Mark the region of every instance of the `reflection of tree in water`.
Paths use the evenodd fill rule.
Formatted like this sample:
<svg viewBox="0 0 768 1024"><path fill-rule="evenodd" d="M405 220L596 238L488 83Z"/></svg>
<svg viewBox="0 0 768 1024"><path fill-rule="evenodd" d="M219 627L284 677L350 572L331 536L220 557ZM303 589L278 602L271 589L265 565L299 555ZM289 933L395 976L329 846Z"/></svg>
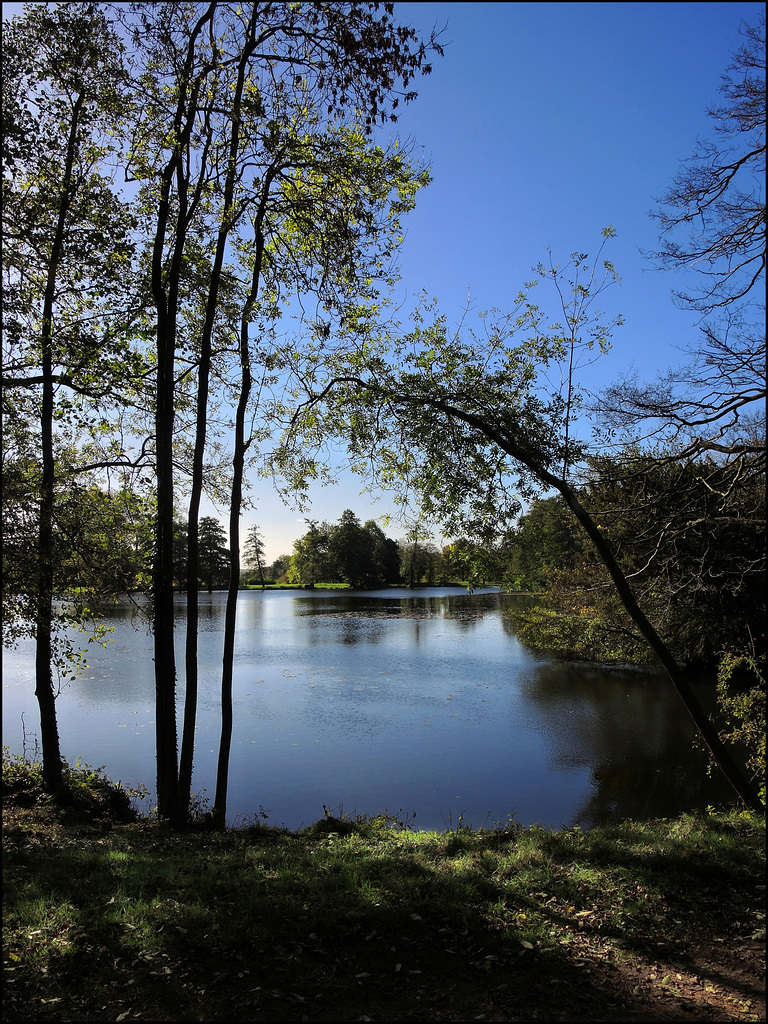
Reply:
<svg viewBox="0 0 768 1024"><path fill-rule="evenodd" d="M316 646L337 643L348 645L377 644L386 638L386 622L378 621L377 617L325 611L313 614L304 609L297 615L306 619L302 627L307 643Z"/></svg>
<svg viewBox="0 0 768 1024"><path fill-rule="evenodd" d="M386 623L393 620L413 623L413 629L409 634L411 642L417 645L428 638L420 623L426 620L448 620L456 623L462 632L468 632L489 614L498 615L500 595L496 593L468 594L387 596L379 598L365 594L342 594L296 597L295 616L307 619L309 623L308 638L314 644L328 640L327 627L329 620L345 623L335 638L345 644L386 642L392 635L387 629Z"/></svg>
<svg viewBox="0 0 768 1024"><path fill-rule="evenodd" d="M501 595L500 602L502 627L506 635L517 638L517 632L514 620L510 612L521 611L534 606L540 602L540 598L532 595L514 593ZM526 645L519 641L525 649L535 656L542 654L534 648Z"/></svg>
<svg viewBox="0 0 768 1024"><path fill-rule="evenodd" d="M636 817L672 815L687 807L700 807L729 798L728 784L719 778L707 778L705 753L693 748L694 730L682 705L662 677L631 670L615 670L563 662L551 662L535 667L526 696L535 705L554 753L552 765L555 770L590 768L592 792L573 818L586 826L615 820L618 815Z"/></svg>
<svg viewBox="0 0 768 1024"><path fill-rule="evenodd" d="M237 601L237 629L256 629L262 625L265 614L265 604L261 594L254 594L252 598ZM221 605L221 621L223 629L224 618L226 606L224 601Z"/></svg>
<svg viewBox="0 0 768 1024"><path fill-rule="evenodd" d="M385 638L385 632L386 628L384 623L361 618L344 618L339 625L341 641L346 645L354 645L362 643L369 644L377 644Z"/></svg>
<svg viewBox="0 0 768 1024"><path fill-rule="evenodd" d="M415 595L376 598L365 595L346 594L320 598L304 597L296 598L296 615L301 616L325 616L358 618L447 619L471 623L483 618L486 614L498 612L500 595L496 593L481 593L483 594Z"/></svg>
<svg viewBox="0 0 768 1024"><path fill-rule="evenodd" d="M93 624L102 623L112 624L116 622L128 623L137 630L148 632L151 628L152 614L152 600L142 593L130 593L104 599L93 599L88 601L90 618L85 620L87 630ZM74 602L64 599L54 601L54 610L58 613L71 614L75 609Z"/></svg>

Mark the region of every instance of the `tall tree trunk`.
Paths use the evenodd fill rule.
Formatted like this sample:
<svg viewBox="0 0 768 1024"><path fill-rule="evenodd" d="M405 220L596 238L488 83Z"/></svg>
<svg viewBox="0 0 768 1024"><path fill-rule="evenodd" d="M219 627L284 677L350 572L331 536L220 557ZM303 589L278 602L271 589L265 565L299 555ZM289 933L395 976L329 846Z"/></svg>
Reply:
<svg viewBox="0 0 768 1024"><path fill-rule="evenodd" d="M192 80L192 70L197 39L205 24L212 18L216 4L211 3L195 25L188 39L173 126L174 149L162 174L152 258L151 287L157 314L157 387L155 420L156 442L157 514L153 588L154 606L153 612L156 710L156 744L158 815L179 826L186 820L186 809L179 797L178 739L176 716L176 664L174 644L173 556L174 492L173 438L176 389L174 374L179 293L189 213L189 182L183 160L198 107L201 75ZM173 248L169 267L165 269L164 250L171 209L171 195L174 177L177 185L177 210L175 216Z"/></svg>
<svg viewBox="0 0 768 1024"><path fill-rule="evenodd" d="M240 535L239 524L242 501L242 487L245 455L248 445L244 435L245 414L250 396L252 382L248 347L247 324L244 324L241 340L242 381L236 416L230 512L230 572L225 617L225 627L222 669L221 700L222 726L217 769L216 788L213 815L215 825L222 829L226 823L226 814L229 762L233 724L232 686L237 604L239 592L240 566Z"/></svg>
<svg viewBox="0 0 768 1024"><path fill-rule="evenodd" d="M188 521L188 554L189 580L187 604L187 625L185 659L186 682L183 732L179 774L179 798L185 809L190 805L193 763L194 737L196 721L198 690L199 552L199 510L202 493L213 332L218 303L222 270L228 240L233 224L233 202L240 144L242 98L248 62L255 45L254 33L255 19L253 14L249 26L248 40L239 57L237 82L232 102L232 119L223 203L223 217L219 227L213 265L211 269L199 360L196 427ZM207 591L212 592L214 579L209 575Z"/></svg>
<svg viewBox="0 0 768 1024"><path fill-rule="evenodd" d="M176 819L177 771L176 682L174 637L173 560L173 455L174 387L173 373L175 340L173 326L168 322L170 318L158 310L158 356L156 410L156 478L157 502L156 544L154 566L154 606L153 610L156 707L156 744L158 813L161 818Z"/></svg>
<svg viewBox="0 0 768 1024"><path fill-rule="evenodd" d="M268 174L262 195L261 207L255 224L256 250L251 288L241 319L240 337L241 386L236 414L230 511L230 574L226 607L221 696L222 723L213 814L214 824L221 829L226 825L229 762L233 722L232 684L237 605L240 575L240 522L245 455L250 442L245 437L245 417L252 387L248 330L249 318L258 295L264 247L264 239L261 227L266 199L273 175Z"/></svg>
<svg viewBox="0 0 768 1024"><path fill-rule="evenodd" d="M153 296L157 311L157 372L155 425L157 522L153 582L154 607L153 612L156 707L156 746L158 815L180 825L178 805L178 746L176 712L176 665L174 641L174 598L173 591L174 569L174 484L173 439L175 415L175 383L174 376L177 322L178 286L185 233L181 226L182 216L180 212L167 290L163 270L163 246L170 210L170 191L173 178L179 171L181 150L179 145L163 176L163 189L153 252L152 275ZM186 206L182 176L179 175L179 207L182 212Z"/></svg>
<svg viewBox="0 0 768 1024"><path fill-rule="evenodd" d="M62 788L63 775L52 676L52 636L54 571L52 550L55 471L53 444L54 389L53 380L53 311L59 265L62 257L67 214L72 200L72 178L80 116L85 98L81 91L74 105L68 141L64 177L56 227L46 277L41 334L43 391L40 422L41 430L42 473L37 548L38 564L36 618L36 694L40 710L44 786L51 793Z"/></svg>

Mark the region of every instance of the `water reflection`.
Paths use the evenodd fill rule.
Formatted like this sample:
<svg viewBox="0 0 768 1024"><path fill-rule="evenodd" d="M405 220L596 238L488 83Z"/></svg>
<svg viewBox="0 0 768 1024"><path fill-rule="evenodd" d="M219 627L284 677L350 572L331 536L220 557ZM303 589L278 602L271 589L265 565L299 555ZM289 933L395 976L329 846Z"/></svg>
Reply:
<svg viewBox="0 0 768 1024"><path fill-rule="evenodd" d="M642 673L632 669L608 671L599 667L552 663L539 665L531 677L528 693L552 742L552 763L559 771L588 767L590 772L590 790L575 816L591 823L613 820L617 815L643 817L652 805L656 814L672 814L695 798L700 780L706 775L706 755L693 749L692 730L679 698L663 674Z"/></svg>
<svg viewBox="0 0 768 1024"><path fill-rule="evenodd" d="M367 812L401 808L416 810L419 827L444 827L459 817L478 825L515 813L524 824L594 823L618 817L670 814L730 797L723 780L706 778L703 755L692 749L692 727L669 685L655 673L610 671L548 660L522 646L504 609L519 599L488 592L469 595L449 589L404 593L398 590L365 593L249 592L239 599L234 682L235 720L231 765L230 808L233 819L264 807L274 810L269 820L295 827L319 818L323 804ZM89 670L64 690L58 704L64 754L100 765L128 784L154 782L154 689L152 636L129 603L110 610L113 643L89 651ZM220 726L219 699L226 594L200 594L200 694L194 789L212 791ZM16 752L22 747L19 713L24 712L28 730L36 720L33 647L23 645L4 660L4 741ZM176 600L179 671L183 672L184 595Z"/></svg>

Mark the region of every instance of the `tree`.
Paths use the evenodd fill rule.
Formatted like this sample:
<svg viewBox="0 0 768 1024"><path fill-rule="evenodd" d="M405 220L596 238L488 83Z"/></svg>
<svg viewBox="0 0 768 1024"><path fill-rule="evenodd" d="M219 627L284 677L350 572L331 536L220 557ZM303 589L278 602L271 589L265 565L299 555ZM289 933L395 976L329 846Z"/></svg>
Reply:
<svg viewBox="0 0 768 1024"><path fill-rule="evenodd" d="M644 607L650 610L666 643L680 662L694 666L715 666L722 651L737 642L759 635L764 623L764 516L765 488L755 479L743 482L723 500L730 481L730 468L714 459L678 462L632 459L631 472L627 464L603 457L593 463L593 475L583 500L612 544Z"/></svg>
<svg viewBox="0 0 768 1024"><path fill-rule="evenodd" d="M328 553L331 529L330 525L326 523L319 524L313 521L308 521L309 531L294 543L294 551L287 571L288 581L313 588L317 582L330 582L334 580L335 572Z"/></svg>
<svg viewBox="0 0 768 1024"><path fill-rule="evenodd" d="M287 574L290 566L291 556L287 555L281 555L267 568L268 577L276 583L287 582Z"/></svg>
<svg viewBox="0 0 768 1024"><path fill-rule="evenodd" d="M577 528L570 511L559 496L537 499L520 519L514 537L513 555L507 572L509 580L518 588L533 590L548 586L551 570L573 569L581 547Z"/></svg>
<svg viewBox="0 0 768 1024"><path fill-rule="evenodd" d="M217 5L211 3L202 14L194 8L164 4L130 8L132 32L138 70L136 77L137 92L144 92L143 114L134 129L134 145L129 166L134 178L141 180L140 193L153 225L149 274L152 300L155 309L156 361L154 428L157 499L155 554L153 573L154 656L156 687L156 741L158 810L160 816L179 823L186 817L185 784L179 782L176 712L176 669L174 645L174 434L177 393L175 376L177 341L182 290L190 260L188 237L209 182L207 168L210 133L203 132L202 159L195 147L199 113L216 67L197 51ZM193 734L196 709L196 667L197 518L187 529L188 544L186 574L193 591L187 640L188 695L184 719L183 777L191 783Z"/></svg>
<svg viewBox="0 0 768 1024"><path fill-rule="evenodd" d="M726 580L730 611L738 609L742 617L728 642L718 630L725 667L734 659L765 666L765 630L751 628L755 616L764 616L765 532L765 430L766 364L764 299L765 257L765 16L757 24L742 28L744 40L721 80L721 101L709 111L715 122L713 137L699 142L694 158L677 175L660 211L661 249L654 255L662 269L691 268L698 274L694 287L677 293L678 304L695 312L700 326L698 343L688 349L688 363L649 383L628 377L607 390L598 401L606 435L624 460L628 479L643 468L680 474L680 468L696 466L676 495L677 507L697 510L690 516L676 515L666 532L664 550L710 528L722 539L752 537L755 543L747 559L739 552L734 562L735 574L718 567L719 579ZM752 675L758 690L764 691L764 667ZM707 494L707 519L698 514L702 494ZM701 574L693 591L700 595L707 576Z"/></svg>
<svg viewBox="0 0 768 1024"><path fill-rule="evenodd" d="M378 284L391 278L391 259L401 239L400 216L413 206L415 192L429 180L426 171L413 165L396 140L387 148L372 144L373 128L396 119L397 106L414 98L412 79L429 71L428 53L441 47L393 21L391 6L368 3L323 5L209 4L70 5L36 21L50 53L38 65L53 69L62 98L31 112L27 97L45 96L36 70L24 80L24 45L11 50L12 87L3 93L9 165L56 151L60 172L57 182L35 191L3 180L14 201L19 239L28 238L33 195L42 210L48 201L54 228L42 320L42 386L43 462L40 549L44 567L51 491L52 346L50 295L60 280L65 236L85 239L76 282L102 277L127 286L131 309L110 306L118 321L115 339L153 339L153 454L157 491L153 575L158 810L161 817L181 823L188 805L197 697L197 591L201 552L199 504L205 486L211 487L211 407L228 400L235 404L230 511L231 560L222 675L222 736L216 816L224 819L228 738L231 727L231 681L239 560L239 529L245 461L267 429L258 423L254 402L268 385L270 333L286 302L314 295L316 329L328 331L333 318L365 318L376 305ZM131 138L123 160L127 179L137 183L140 221L126 217L112 182L73 173L81 154L81 138L96 125L123 142L107 110ZM176 721L173 585L180 563L174 518L179 470L189 470L189 515L184 575L189 584L185 662L186 694L180 762ZM133 43L130 83L125 101L106 70L94 91L79 88L99 62L120 64L124 53L114 22ZM9 337L20 337L16 324L32 310L21 257L7 277L7 306L15 314ZM113 353L102 330L97 343L88 348L91 392L119 402L114 376L103 372L92 353ZM125 234L135 229L147 241L134 275L125 272L131 249ZM123 376L137 387L142 376L133 360ZM58 30L83 22L73 41ZM122 250L110 218L123 223ZM40 627L50 588L38 600ZM93 295L86 286L72 289L73 298ZM86 155L99 153L95 131ZM26 368L14 366L6 387ZM90 207L77 200L98 195ZM111 257L103 259L105 235Z"/></svg>
<svg viewBox="0 0 768 1024"><path fill-rule="evenodd" d="M219 585L228 580L229 560L229 551L226 545L226 535L219 521L212 517L204 517L200 520L199 529L199 546L198 569L200 578L210 594L215 584Z"/></svg>
<svg viewBox="0 0 768 1024"><path fill-rule="evenodd" d="M434 43L422 43L412 30L393 24L391 8L365 3L337 5L134 5L125 22L132 31L138 61L137 84L147 97L131 160L153 218L150 273L156 317L157 359L156 445L158 506L154 604L159 806L161 816L182 819L189 782L196 693L196 595L188 604L185 719L180 782L176 773L175 668L172 639L172 532L174 469L174 422L180 400L176 368L187 322L195 328L189 355L195 390L196 419L189 529L189 574L194 577L197 503L201 488L214 334L220 329L233 356L235 416L229 523L231 556L222 681L223 726L215 814L220 821L225 808L228 737L231 730L231 678L239 565L239 527L245 458L256 434L246 429L254 380L253 356L266 361L269 322L277 318L286 295L313 293L324 311L338 316L340 297L349 305L352 293L373 302L375 281L385 270L399 231L397 216L412 204L414 191L427 181L394 148L389 153L368 143L372 126L391 117L400 99L413 98L407 87L417 73L429 70L425 56ZM254 343L249 328L256 321L263 337ZM236 263L223 265L230 253Z"/></svg>
<svg viewBox="0 0 768 1024"><path fill-rule="evenodd" d="M329 537L328 554L334 568L334 573L343 582L354 588L370 585L375 575L375 567L371 534L364 529L359 520L351 510L347 509L343 512L338 524L333 529Z"/></svg>
<svg viewBox="0 0 768 1024"><path fill-rule="evenodd" d="M679 171L655 214L661 230L661 248L651 255L664 269L694 268L703 286L697 292L677 292L679 304L707 314L742 301L764 276L766 260L766 211L764 194L766 105L765 98L765 20L764 13L757 24L742 27L743 42L723 75L720 90L723 99L707 111L715 123L715 137L698 141L693 157ZM681 229L689 233L686 241L677 241Z"/></svg>
<svg viewBox="0 0 768 1024"><path fill-rule="evenodd" d="M54 526L54 555L56 563L56 593L71 593L79 603L90 606L96 601L113 599L114 595L147 590L151 572L151 532L153 508L151 500L131 489L106 490L87 480L82 483L76 479L68 482L57 497L57 510Z"/></svg>
<svg viewBox="0 0 768 1024"><path fill-rule="evenodd" d="M764 616L763 581L758 569L762 560L763 530L754 520L765 499L760 487L744 488L731 497L728 515L723 515L716 487L716 471L694 463L657 463L650 455L644 464L638 457L631 474L624 463L604 456L590 460L590 481L578 489L578 497L611 546L640 603L677 661L692 668L716 666L722 650L760 632ZM630 662L647 661L652 656L639 631L621 605L602 564L581 531L574 530L568 510L559 498L536 501L521 521L509 574L544 592L544 606L527 607L514 617L522 624L521 638L567 657Z"/></svg>
<svg viewBox="0 0 768 1024"><path fill-rule="evenodd" d="M188 531L186 521L174 518L173 541L173 576L174 586L181 591L185 591L188 583L187 556L188 552Z"/></svg>
<svg viewBox="0 0 768 1024"><path fill-rule="evenodd" d="M476 546L466 538L460 538L455 541L443 547L442 552L448 578L452 581L463 581L470 582L474 579L476 572Z"/></svg>
<svg viewBox="0 0 768 1024"><path fill-rule="evenodd" d="M251 574L256 574L263 590L265 586L264 571L264 543L258 526L254 525L249 530L247 536L244 554L244 559L245 569Z"/></svg>
<svg viewBox="0 0 768 1024"><path fill-rule="evenodd" d="M408 580L408 585L411 589L418 584L426 573L428 564L425 558L426 550L426 545L431 539L431 535L425 526L420 522L416 521L409 526L405 540L401 543L401 577Z"/></svg>
<svg viewBox="0 0 768 1024"><path fill-rule="evenodd" d="M29 574L35 585L36 693L40 707L44 783L53 792L63 785L52 676L53 648L54 539L57 496L66 493L61 482L89 469L125 461L119 440L113 444L110 459L94 458L96 436L109 430L109 420L142 377L139 362L127 343L125 287L131 264L132 246L127 236L133 219L112 188L108 165L126 118L124 47L97 4L31 6L4 28L3 122L5 127L3 193L4 281L4 416L34 433L39 449L39 476L35 476L36 558Z"/></svg>
<svg viewBox="0 0 768 1024"><path fill-rule="evenodd" d="M446 579L467 584L469 588L509 580L510 574L506 566L509 555L510 536L469 539L463 536L442 548L442 574ZM519 578L515 582L514 589L519 589Z"/></svg>
<svg viewBox="0 0 768 1024"><path fill-rule="evenodd" d="M373 566L373 577L370 581L371 586L379 585L396 584L400 582L400 563L399 552L396 541L386 536L381 528L375 520L368 520L362 525L369 537Z"/></svg>
<svg viewBox="0 0 768 1024"><path fill-rule="evenodd" d="M594 546L628 615L660 661L712 754L742 800L750 807L762 810L762 804L701 707L684 672L641 607L611 545L569 481L579 464L585 470L586 444L574 437L570 415L577 398L569 372L570 353L557 323L542 331L543 313L522 292L514 313L486 324L483 334L449 335L442 317L403 336L382 333L383 344L376 352L353 352L324 362L318 386L295 411L289 430L296 431L308 415L314 431L321 415L329 432L350 432L353 464L360 466L359 453L364 448L382 480L418 497L421 513L440 521L448 534L497 525L502 533L519 507L517 493L532 495L538 487L558 493ZM571 296L564 310L573 322L616 276L609 262L605 263L606 276L596 283L595 266L579 253ZM554 383L548 392L542 383L545 371ZM561 383L552 371L562 366ZM601 345L607 340L607 332L600 330ZM517 336L531 332L526 340L516 342Z"/></svg>

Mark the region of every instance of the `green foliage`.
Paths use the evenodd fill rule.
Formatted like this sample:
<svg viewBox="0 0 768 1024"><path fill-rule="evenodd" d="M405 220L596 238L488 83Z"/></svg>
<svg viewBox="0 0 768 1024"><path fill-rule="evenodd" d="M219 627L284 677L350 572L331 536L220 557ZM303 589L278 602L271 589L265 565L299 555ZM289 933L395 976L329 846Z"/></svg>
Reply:
<svg viewBox="0 0 768 1024"><path fill-rule="evenodd" d="M765 654L759 655L754 644L751 648L740 652L730 652L723 655L718 670L717 692L720 707L725 714L727 722L723 735L729 740L743 745L747 751L747 765L757 783L761 798L765 803L766 793L766 723Z"/></svg>
<svg viewBox="0 0 768 1024"><path fill-rule="evenodd" d="M214 586L225 586L229 578L229 551L226 545L226 534L218 519L208 516L200 519L198 538L199 545L198 558L198 569L199 583L211 591ZM186 522L177 516L174 521L173 547L174 585L183 591L188 585L187 559L188 541L188 527Z"/></svg>
<svg viewBox="0 0 768 1024"><path fill-rule="evenodd" d="M387 490L422 521L440 523L446 536L503 537L521 510L521 498L530 499L541 487L541 475L578 462L585 450L574 418L582 400L572 374L580 353L601 353L620 317L606 321L593 304L616 280L615 270L601 261L602 247L591 262L581 253L570 268L572 289L570 298L559 282L568 269L552 266L546 274L556 298L551 316L530 297L536 281L521 291L508 315L492 311L475 330L463 323L455 332L424 298L408 331L393 322L375 332L349 320L340 324L338 349L330 353L319 344L305 356L301 377L305 386L274 462L298 490L320 471L311 449L322 447L328 435L344 437L351 467Z"/></svg>
<svg viewBox="0 0 768 1024"><path fill-rule="evenodd" d="M519 519L511 541L511 556L506 568L506 581L515 589L538 590L549 586L552 570L572 569L583 552L584 544L572 515L560 496L534 500L527 510Z"/></svg>
<svg viewBox="0 0 768 1024"><path fill-rule="evenodd" d="M694 462L659 461L639 455L625 463L604 459L590 461L591 481L578 491L581 502L594 519L663 640L681 662L714 668L724 647L738 637L758 633L765 614L762 572L764 489L759 476L744 481L739 488L728 487L728 471L713 460ZM536 500L520 520L507 569L507 580L547 594L544 606L515 614L525 640L566 657L645 663L651 653L610 586L610 578L581 531L576 531L561 498Z"/></svg>
<svg viewBox="0 0 768 1024"><path fill-rule="evenodd" d="M226 535L219 521L213 517L209 516L201 519L199 525L199 547L198 568L201 580L207 587L209 591L216 585L224 585L229 579L229 551L226 545Z"/></svg>
<svg viewBox="0 0 768 1024"><path fill-rule="evenodd" d="M445 574L442 554L433 542L430 531L417 520L408 527L406 537L398 542L400 553L400 578L412 587L422 583L433 584Z"/></svg>
<svg viewBox="0 0 768 1024"><path fill-rule="evenodd" d="M288 582L313 587L318 584L343 584L354 588L379 586L400 582L399 558L396 542L386 536L375 521L369 521L362 525L352 510L345 510L337 524L309 522L310 530L295 542L287 573Z"/></svg>
<svg viewBox="0 0 768 1024"><path fill-rule="evenodd" d="M130 333L137 296L130 296L135 242L131 235L136 215L114 190L109 164L116 156L130 120L123 44L97 5L70 4L57 7L30 4L21 18L14 18L4 26L3 120L12 127L4 155L14 172L3 176L4 253L3 264L4 351L3 366L4 385L13 389L10 401L33 403L40 390L44 341L50 329L50 354L57 385L55 414L59 433L66 432L93 453L115 440L101 429L141 387L144 362ZM54 284L51 325L42 325L43 293ZM72 164L71 181L64 181L67 165Z"/></svg>
<svg viewBox="0 0 768 1024"><path fill-rule="evenodd" d="M115 784L104 771L104 767L96 768L83 763L79 758L72 766L63 758L62 771L62 787L53 801L55 805L71 809L74 815L82 815L83 821L108 815L117 821L128 822L136 820L137 815L132 803L147 796L149 792L142 786L127 789L119 783ZM45 792L42 762L20 755L11 755L8 747L4 747L2 754L2 781L4 801L27 807L46 803L52 800ZM70 821L75 819L70 815Z"/></svg>
<svg viewBox="0 0 768 1024"><path fill-rule="evenodd" d="M268 577L276 583L288 582L287 574L290 564L290 560L291 556L287 555L281 555L268 567L267 571Z"/></svg>
<svg viewBox="0 0 768 1024"><path fill-rule="evenodd" d="M347 508L342 514L338 523L329 536L328 553L335 576L352 587L360 587L370 585L374 574L373 547L370 534L364 529L353 512Z"/></svg>
<svg viewBox="0 0 768 1024"><path fill-rule="evenodd" d="M592 461L592 479L582 498L606 537L658 631L679 660L691 664L716 665L720 652L737 638L761 632L765 614L765 595L762 577L765 549L764 526L765 486L762 474L737 472L714 457L696 459L660 459L641 452L620 462L603 459Z"/></svg>
<svg viewBox="0 0 768 1024"><path fill-rule="evenodd" d="M294 542L294 551L287 572L288 582L313 587L316 583L334 581L335 573L330 564L328 556L328 547L330 536L330 527L327 523L319 524L309 521L309 532Z"/></svg>
<svg viewBox="0 0 768 1024"><path fill-rule="evenodd" d="M360 322L376 313L379 287L391 285L404 216L430 178L400 143L374 144L374 127L396 121L398 106L414 98L413 78L429 71L428 54L442 52L437 40L395 22L391 5L232 4L31 5L4 27L4 215L3 360L4 410L19 441L11 470L15 477L14 540L38 523L37 563L10 574L22 595L37 575L38 696L45 688L53 595L51 532L67 536L63 565L81 577L98 562L116 589L148 582L143 531L132 560L116 538L113 510L89 486L121 466L120 494L136 486L135 474L150 463L156 493L154 524L153 567L160 794L163 807L175 789L171 762L176 758L172 587L187 583L190 568L210 589L231 575L218 523L202 519L197 558L197 522L203 485L215 494L231 482L232 578L238 577L238 522L246 463L270 429L263 396L277 379L268 367L271 328L290 301L312 294L320 328L342 317ZM175 473L191 466L189 533L173 526ZM235 452L223 473L224 449L216 442L230 430L225 405L236 403ZM191 729L193 724L194 624L187 650ZM55 736L53 699L47 701L45 736ZM74 507L72 479L91 476ZM18 622L29 609L21 597L12 610ZM117 181L133 181L130 201ZM37 484L29 497L21 482Z"/></svg>
<svg viewBox="0 0 768 1024"><path fill-rule="evenodd" d="M397 584L401 581L400 558L397 542L386 536L381 528L375 520L369 520L364 523L364 530L368 536L368 543L371 549L372 571L371 585L386 585Z"/></svg>
<svg viewBox="0 0 768 1024"><path fill-rule="evenodd" d="M642 639L622 623L601 618L586 604L579 604L571 599L570 607L564 607L566 601L553 601L557 607L549 607L545 604L509 612L520 640L527 645L544 650L559 658L610 663L646 664L652 660L647 646Z"/></svg>
<svg viewBox="0 0 768 1024"><path fill-rule="evenodd" d="M87 562L91 579L126 573L108 554L112 501L100 502L98 489L79 482L94 470L116 469L122 492L130 485L130 473L143 459L129 460L125 443L125 413L143 394L145 360L129 329L140 303L133 286L135 220L128 204L113 187L113 162L131 127L124 45L99 4L27 5L23 16L4 26L3 122L9 124L10 147L4 148L3 199L3 330L3 415L16 442L3 471L36 484L30 496L16 494L13 584L26 596L12 601L13 632L28 631L36 640L35 690L40 710L44 773L47 789L57 791L63 784L52 669L66 674L79 654L65 635L54 602L55 585L61 581L61 539L66 538L64 561L76 550L76 565L64 568L83 576ZM25 555L19 536L31 528L35 536Z"/></svg>
<svg viewBox="0 0 768 1024"><path fill-rule="evenodd" d="M149 588L153 504L131 490L107 491L74 478L56 489L52 542L53 587L58 598L51 624L51 664L59 680L78 674L86 663L87 652L70 632L72 626L88 634L88 642L105 643L107 631L97 620L100 607L124 593ZM4 643L12 646L21 636L36 636L35 614L38 561L35 541L38 527L37 470L33 467L25 478L16 465L5 473L6 501L4 505L3 568ZM24 494L17 495L16 486L28 488Z"/></svg>

